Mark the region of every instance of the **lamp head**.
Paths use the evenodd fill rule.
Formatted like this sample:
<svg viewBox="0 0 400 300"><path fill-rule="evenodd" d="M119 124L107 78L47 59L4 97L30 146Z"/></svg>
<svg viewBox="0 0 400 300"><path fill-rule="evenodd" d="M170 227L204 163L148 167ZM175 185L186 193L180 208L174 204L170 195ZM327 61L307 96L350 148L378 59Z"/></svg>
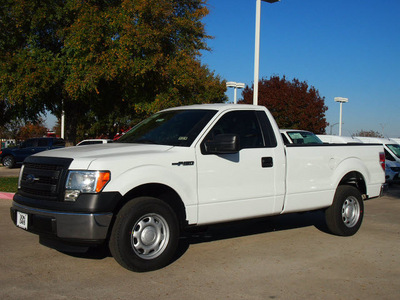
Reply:
<svg viewBox="0 0 400 300"><path fill-rule="evenodd" d="M335 97L334 100L335 102L346 103L348 102L348 98L339 97Z"/></svg>

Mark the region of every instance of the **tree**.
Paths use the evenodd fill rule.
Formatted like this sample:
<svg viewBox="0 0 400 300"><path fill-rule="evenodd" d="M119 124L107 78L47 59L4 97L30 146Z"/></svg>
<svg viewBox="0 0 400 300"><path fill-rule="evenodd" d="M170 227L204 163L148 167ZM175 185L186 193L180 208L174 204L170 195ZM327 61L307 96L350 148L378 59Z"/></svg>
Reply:
<svg viewBox="0 0 400 300"><path fill-rule="evenodd" d="M376 131L371 130L367 131L365 130L361 130L357 132L356 133L354 136L367 137L374 137L383 138L384 136L378 132Z"/></svg>
<svg viewBox="0 0 400 300"><path fill-rule="evenodd" d="M4 0L0 5L0 101L7 101L9 108L24 119L37 120L39 115L47 110L59 117L63 108L66 113L66 136L69 141L76 141L77 129L84 130L89 124L104 132L111 132L116 124L123 122L129 123L162 108L184 104L221 102L225 101L225 82L199 62L200 50L207 50L205 29L201 19L209 13L204 0L32 0Z"/></svg>
<svg viewBox="0 0 400 300"><path fill-rule="evenodd" d="M40 118L39 122L35 123L27 122L24 126L20 127L17 136L17 140L25 140L29 138L38 137L42 137L46 135L47 131L47 129L42 118L41 120Z"/></svg>
<svg viewBox="0 0 400 300"><path fill-rule="evenodd" d="M317 134L325 133L325 129L328 124L325 118L325 112L327 108L324 103L324 97L320 97L319 92L312 85L310 88L306 82L301 82L297 79L293 79L290 83L284 75L282 79L278 76L271 76L269 80L264 78L259 82L259 94L258 103L268 108L274 117L277 123L280 128L309 130ZM242 93L243 99L241 103L253 104L253 87L246 86Z"/></svg>
<svg viewBox="0 0 400 300"><path fill-rule="evenodd" d="M24 123L22 120L18 119L11 121L4 126L0 126L0 137L2 138L20 140L25 140L29 138L46 136L47 129L42 118L38 118L40 119L34 123L28 122Z"/></svg>
<svg viewBox="0 0 400 300"><path fill-rule="evenodd" d="M20 119L16 119L9 122L3 126L0 126L0 137L6 139L17 139L19 130L23 125L23 123Z"/></svg>

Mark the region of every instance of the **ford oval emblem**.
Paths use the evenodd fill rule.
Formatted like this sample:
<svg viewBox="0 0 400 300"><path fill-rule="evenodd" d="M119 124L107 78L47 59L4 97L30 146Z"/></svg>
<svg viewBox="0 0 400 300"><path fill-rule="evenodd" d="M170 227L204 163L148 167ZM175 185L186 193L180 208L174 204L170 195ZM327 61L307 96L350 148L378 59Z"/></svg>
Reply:
<svg viewBox="0 0 400 300"><path fill-rule="evenodd" d="M26 180L27 183L32 184L36 181L40 179L34 178L36 177L32 174L28 174L30 175L27 175Z"/></svg>

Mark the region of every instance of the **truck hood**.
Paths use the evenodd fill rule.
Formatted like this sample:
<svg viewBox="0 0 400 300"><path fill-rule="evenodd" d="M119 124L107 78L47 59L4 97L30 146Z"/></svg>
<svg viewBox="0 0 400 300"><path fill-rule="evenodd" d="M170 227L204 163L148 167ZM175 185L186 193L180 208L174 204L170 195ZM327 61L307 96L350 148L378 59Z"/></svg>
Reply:
<svg viewBox="0 0 400 300"><path fill-rule="evenodd" d="M41 152L33 156L40 157L61 157L74 159L71 167L76 167L80 169L87 169L91 163L99 159L108 160L106 159L118 157L121 159L128 158L128 157L132 158L132 155L144 155L162 153L167 151L174 146L141 144L123 143L110 143L106 144L81 146L75 146Z"/></svg>

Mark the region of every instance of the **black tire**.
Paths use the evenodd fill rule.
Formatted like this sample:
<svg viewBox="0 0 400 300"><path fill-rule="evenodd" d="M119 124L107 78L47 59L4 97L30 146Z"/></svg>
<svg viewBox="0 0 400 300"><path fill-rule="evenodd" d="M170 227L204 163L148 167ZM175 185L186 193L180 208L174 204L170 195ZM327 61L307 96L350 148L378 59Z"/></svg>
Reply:
<svg viewBox="0 0 400 300"><path fill-rule="evenodd" d="M332 205L325 211L326 224L327 224L329 230L334 234L342 236L350 236L355 234L359 229L363 220L364 210L364 206L360 191L353 186L347 185L342 185L337 188Z"/></svg>
<svg viewBox="0 0 400 300"><path fill-rule="evenodd" d="M140 197L132 200L123 206L116 218L111 234L109 244L110 251L114 258L120 265L129 270L140 272L150 271L162 268L172 262L177 250L179 235L179 227L176 215L169 205L159 199L150 197Z"/></svg>
<svg viewBox="0 0 400 300"><path fill-rule="evenodd" d="M9 155L5 156L2 160L2 162L3 166L4 166L11 169L15 167L15 159L12 155Z"/></svg>

